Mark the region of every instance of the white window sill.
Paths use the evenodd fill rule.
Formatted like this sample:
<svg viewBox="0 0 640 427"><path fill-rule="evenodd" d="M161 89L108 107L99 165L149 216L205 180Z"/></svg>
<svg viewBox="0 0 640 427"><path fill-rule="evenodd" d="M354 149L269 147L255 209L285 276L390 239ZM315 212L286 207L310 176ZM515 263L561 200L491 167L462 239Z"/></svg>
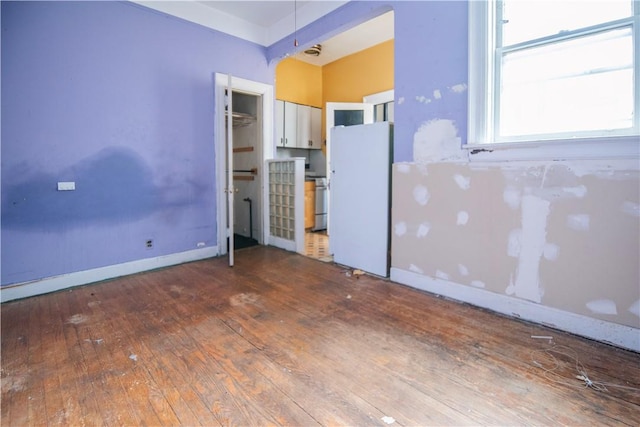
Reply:
<svg viewBox="0 0 640 427"><path fill-rule="evenodd" d="M476 161L489 162L494 161L565 160L594 159L640 159L640 136L630 136L628 137L584 138L567 140L547 141L527 141L477 144L466 144L461 147L468 151L470 162Z"/></svg>

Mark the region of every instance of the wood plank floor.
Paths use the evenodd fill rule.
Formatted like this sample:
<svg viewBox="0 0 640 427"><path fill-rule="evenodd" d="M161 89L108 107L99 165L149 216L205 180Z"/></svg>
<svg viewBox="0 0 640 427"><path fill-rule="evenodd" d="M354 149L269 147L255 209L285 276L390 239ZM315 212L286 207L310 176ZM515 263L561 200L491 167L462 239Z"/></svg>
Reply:
<svg viewBox="0 0 640 427"><path fill-rule="evenodd" d="M640 425L640 355L528 323L507 318L369 276L348 277L343 268L273 248L255 247L238 251L234 268L225 267L225 259L210 259L4 304L1 308L2 425L256 425L514 425ZM607 383L606 390L597 390L574 377L583 369L591 381ZM552 336L546 340L531 336Z"/></svg>

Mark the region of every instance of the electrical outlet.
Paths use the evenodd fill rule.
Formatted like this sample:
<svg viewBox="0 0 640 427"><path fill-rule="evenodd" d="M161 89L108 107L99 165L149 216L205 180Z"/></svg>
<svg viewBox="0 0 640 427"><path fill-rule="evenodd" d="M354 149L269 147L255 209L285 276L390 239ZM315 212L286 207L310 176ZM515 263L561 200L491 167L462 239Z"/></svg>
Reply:
<svg viewBox="0 0 640 427"><path fill-rule="evenodd" d="M148 239L145 244L147 249L152 249L153 247L153 241L152 239Z"/></svg>
<svg viewBox="0 0 640 427"><path fill-rule="evenodd" d="M75 182L58 182L57 185L57 190L60 191L74 191L75 189Z"/></svg>

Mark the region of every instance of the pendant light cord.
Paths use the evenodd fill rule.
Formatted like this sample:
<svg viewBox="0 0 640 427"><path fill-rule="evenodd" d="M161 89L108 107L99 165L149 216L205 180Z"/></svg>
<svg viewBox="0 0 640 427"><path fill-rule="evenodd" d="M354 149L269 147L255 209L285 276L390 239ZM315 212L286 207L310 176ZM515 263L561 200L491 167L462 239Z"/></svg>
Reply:
<svg viewBox="0 0 640 427"><path fill-rule="evenodd" d="M298 47L297 34L297 0L294 0L294 47Z"/></svg>

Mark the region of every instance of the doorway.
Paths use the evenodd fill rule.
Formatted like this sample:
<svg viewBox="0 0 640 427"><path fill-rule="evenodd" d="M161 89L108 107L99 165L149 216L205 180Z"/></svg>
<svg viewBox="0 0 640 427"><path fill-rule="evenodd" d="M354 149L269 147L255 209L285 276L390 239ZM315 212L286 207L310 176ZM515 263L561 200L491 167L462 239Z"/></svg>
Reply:
<svg viewBox="0 0 640 427"><path fill-rule="evenodd" d="M355 31L362 31L367 36L359 39L367 42L339 57L327 58L325 63L318 63L338 49L359 41L349 41L358 39L356 34L349 35L351 30L325 41L320 41L320 54L310 61L296 54L280 63L276 71L276 98L285 101L322 107L322 150L307 150L308 154L302 153L294 153L298 156L306 156L309 169L305 185L314 186L309 181L325 180L319 187L327 187L324 209L317 209L312 214L324 216L326 225L323 229L311 220L305 222L305 254L313 258L324 260L332 260L330 206L331 202L330 171L327 165L330 148L330 136L327 125L328 114L328 103L337 103L338 125L345 125L354 121L353 113L365 115L360 104L352 109L344 107L346 103L352 104L366 102L373 104L368 111L368 119L360 118L360 123L376 121L376 116L382 117L390 110L377 104L385 102L393 102L393 87L394 83L393 68L394 61L393 30L394 22L393 11L389 11L354 28ZM363 100L363 97L384 92L390 93L390 99L382 101L375 99ZM315 207L313 190L306 190L310 197L305 197L311 207L306 212ZM288 148L277 148L278 154L287 152ZM355 168L360 164L357 157L353 162ZM312 98L317 93L320 99ZM314 75L321 76L314 80Z"/></svg>
<svg viewBox="0 0 640 427"><path fill-rule="evenodd" d="M257 245L263 243L262 238L261 207L260 198L262 194L260 176L258 172L261 166L262 139L260 129L262 120L261 103L261 95L252 94L233 90L232 115L233 136L232 145L233 166L232 177L234 192L234 231L233 235L234 241L233 247L237 250Z"/></svg>
<svg viewBox="0 0 640 427"><path fill-rule="evenodd" d="M264 165L266 159L273 157L273 86L223 74L217 73L214 75L215 85L215 142L217 199L217 221L218 251L219 255L229 255L229 265L233 265L233 257L236 241L241 247L250 244L264 244L267 240L266 236L264 198L263 194L265 177ZM229 103L232 111L231 118L227 113Z"/></svg>

